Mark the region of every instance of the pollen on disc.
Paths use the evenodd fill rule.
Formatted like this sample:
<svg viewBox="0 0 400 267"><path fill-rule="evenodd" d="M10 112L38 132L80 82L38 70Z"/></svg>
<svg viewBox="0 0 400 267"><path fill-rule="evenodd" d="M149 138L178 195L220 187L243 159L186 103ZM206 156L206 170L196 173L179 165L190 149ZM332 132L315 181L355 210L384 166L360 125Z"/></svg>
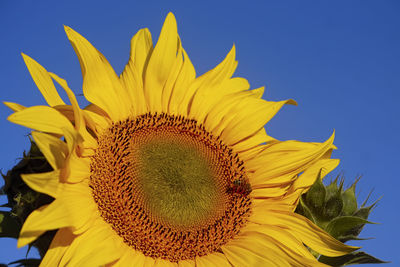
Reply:
<svg viewBox="0 0 400 267"><path fill-rule="evenodd" d="M180 116L148 113L144 115L115 123L98 138L99 146L91 160L91 169L90 186L101 216L128 245L150 257L167 259L174 262L206 255L219 250L221 246L234 237L246 223L251 211L250 207L251 203L249 195L250 188L242 162L235 153L218 138L206 131L203 125Z"/></svg>

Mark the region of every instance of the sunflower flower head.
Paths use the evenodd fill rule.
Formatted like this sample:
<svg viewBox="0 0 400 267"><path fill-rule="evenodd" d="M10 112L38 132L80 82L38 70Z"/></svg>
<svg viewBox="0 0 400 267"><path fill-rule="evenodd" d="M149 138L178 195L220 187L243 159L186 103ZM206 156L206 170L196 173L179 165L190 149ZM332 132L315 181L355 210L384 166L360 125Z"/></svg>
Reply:
<svg viewBox="0 0 400 267"><path fill-rule="evenodd" d="M343 255L356 250L338 241L304 217L294 212L301 194L307 191L314 182L317 174L323 176L337 166L338 160L329 158L333 148L333 135L323 143L307 143L296 141L279 141L267 135L264 126L285 104L296 104L293 100L269 101L261 99L263 88L250 90L246 79L232 76L237 66L234 46L220 65L200 76L196 76L195 70L179 39L174 14L168 13L155 47L148 29L142 29L132 38L130 58L122 74L118 77L105 57L77 32L68 27L64 28L79 59L83 76L83 93L90 104L83 109L65 80L46 70L30 57L23 55L27 67L48 105L28 107L8 102L4 103L16 112L7 118L12 122L34 129L32 137L52 168L47 172L21 175L24 182L34 190L55 198L52 202L33 211L25 221L18 239L18 247L28 245L47 231L56 230L56 234L41 264L45 266L96 266L108 264L118 266L322 266L313 256L308 248L330 257ZM70 104L65 103L56 90L54 81L65 90Z"/></svg>

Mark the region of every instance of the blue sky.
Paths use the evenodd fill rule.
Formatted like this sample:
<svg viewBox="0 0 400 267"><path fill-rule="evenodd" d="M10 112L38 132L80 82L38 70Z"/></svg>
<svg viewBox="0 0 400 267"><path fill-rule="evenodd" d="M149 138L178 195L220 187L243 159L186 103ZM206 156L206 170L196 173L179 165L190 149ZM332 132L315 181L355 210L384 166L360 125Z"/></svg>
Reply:
<svg viewBox="0 0 400 267"><path fill-rule="evenodd" d="M380 258L393 261L388 266L397 266L400 262L396 238L400 238L398 231L399 174L397 168L400 162L398 150L400 146L399 135L400 130L398 105L400 82L400 1L377 1L250 1L199 1L195 3L171 1L119 1L113 4L109 1L50 1L2 0L0 4L0 78L1 82L0 101L14 101L27 106L45 103L25 67L20 53L24 52L35 59L48 69L66 79L75 93L81 93L82 80L78 61L65 35L62 25L68 25L83 35L105 55L117 72L121 72L128 59L130 39L139 28L148 27L156 40L166 15L170 10L176 15L179 31L183 44L199 75L215 66L226 54L234 43L237 48L237 57L239 64L236 75L247 78L253 88L265 85L267 89L263 97L270 100L294 99L298 101L299 107L286 106L267 126L269 134L281 140L295 139L303 141L324 141L335 129L337 150L332 156L341 159L341 164L332 174L344 173L349 185L357 175L363 175L357 190L362 201L373 188L372 199L383 197L369 219L380 224L367 226L362 235L376 239L360 242L364 250ZM28 149L27 129L10 123L5 118L11 113L5 106L0 106L0 120L2 147L0 167L4 173L15 164L23 151ZM17 250L15 240L0 239L0 262L7 262L24 257L26 249Z"/></svg>

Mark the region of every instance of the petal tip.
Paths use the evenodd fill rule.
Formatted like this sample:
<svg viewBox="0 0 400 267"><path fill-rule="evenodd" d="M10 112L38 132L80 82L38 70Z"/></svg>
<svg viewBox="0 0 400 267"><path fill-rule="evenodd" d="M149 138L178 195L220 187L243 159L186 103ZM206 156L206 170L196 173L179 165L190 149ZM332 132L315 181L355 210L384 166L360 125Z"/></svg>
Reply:
<svg viewBox="0 0 400 267"><path fill-rule="evenodd" d="M63 25L65 31L67 32L72 30L69 26L65 25Z"/></svg>
<svg viewBox="0 0 400 267"><path fill-rule="evenodd" d="M24 62L27 58L31 58L29 56L22 52L21 53L22 58L23 56Z"/></svg>
<svg viewBox="0 0 400 267"><path fill-rule="evenodd" d="M299 106L298 105L297 101L293 100L294 99L289 99L288 101L287 99L287 104L295 106Z"/></svg>
<svg viewBox="0 0 400 267"><path fill-rule="evenodd" d="M175 16L172 12L168 12L167 17L166 15L166 20L172 20L176 21L176 17Z"/></svg>
<svg viewBox="0 0 400 267"><path fill-rule="evenodd" d="M69 40L70 38L71 40L71 36L77 33L77 32L68 26L64 25L63 24L64 30Z"/></svg>
<svg viewBox="0 0 400 267"><path fill-rule="evenodd" d="M17 242L17 248L21 248L25 246L26 245L28 244L25 244L25 241L24 243L20 237Z"/></svg>

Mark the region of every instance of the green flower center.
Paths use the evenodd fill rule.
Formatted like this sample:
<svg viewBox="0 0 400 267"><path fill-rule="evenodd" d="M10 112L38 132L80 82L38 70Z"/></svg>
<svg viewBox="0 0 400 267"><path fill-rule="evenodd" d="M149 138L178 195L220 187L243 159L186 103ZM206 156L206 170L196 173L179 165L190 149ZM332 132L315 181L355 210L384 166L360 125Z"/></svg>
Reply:
<svg viewBox="0 0 400 267"><path fill-rule="evenodd" d="M172 226L181 226L188 227L197 225L200 218L207 218L212 215L218 202L217 196L221 194L216 186L213 172L208 159L203 156L197 148L189 144L184 145L173 140L158 140L141 146L139 150L139 161L141 162L139 170L139 185L143 189L144 199L147 204L149 209L154 215Z"/></svg>

